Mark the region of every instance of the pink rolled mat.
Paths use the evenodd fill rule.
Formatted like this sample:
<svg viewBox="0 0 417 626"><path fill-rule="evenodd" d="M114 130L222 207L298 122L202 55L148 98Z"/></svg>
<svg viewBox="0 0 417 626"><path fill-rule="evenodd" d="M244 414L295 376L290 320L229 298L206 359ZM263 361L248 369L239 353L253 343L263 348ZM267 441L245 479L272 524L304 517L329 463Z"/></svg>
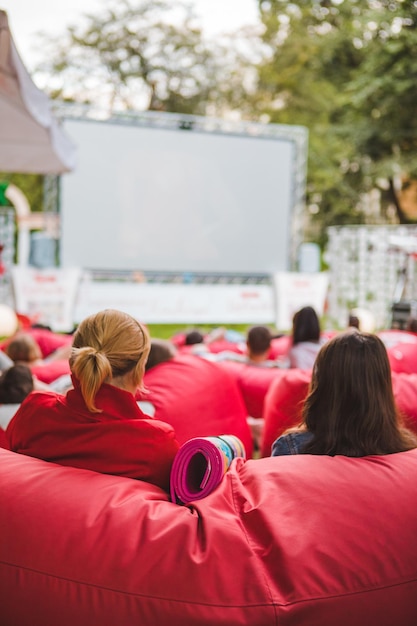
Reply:
<svg viewBox="0 0 417 626"><path fill-rule="evenodd" d="M190 439L181 446L174 460L171 472L170 483L171 500L179 504L184 504L204 498L214 490L220 483L224 475L228 470L233 459L237 457L246 457L245 448L240 439L233 435L223 435L212 437L198 437Z"/></svg>

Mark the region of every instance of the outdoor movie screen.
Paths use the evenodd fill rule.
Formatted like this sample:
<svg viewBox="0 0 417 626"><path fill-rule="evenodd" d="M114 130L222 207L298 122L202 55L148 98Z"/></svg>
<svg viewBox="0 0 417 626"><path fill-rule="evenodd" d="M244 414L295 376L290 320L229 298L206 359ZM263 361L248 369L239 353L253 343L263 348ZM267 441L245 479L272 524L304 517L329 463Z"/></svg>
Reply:
<svg viewBox="0 0 417 626"><path fill-rule="evenodd" d="M60 253L62 266L74 266L94 270L113 270L268 274L288 270L292 214L294 205L295 142L289 139L135 125L77 119L68 119L63 126L78 148L78 163L74 171L61 178L61 232Z"/></svg>

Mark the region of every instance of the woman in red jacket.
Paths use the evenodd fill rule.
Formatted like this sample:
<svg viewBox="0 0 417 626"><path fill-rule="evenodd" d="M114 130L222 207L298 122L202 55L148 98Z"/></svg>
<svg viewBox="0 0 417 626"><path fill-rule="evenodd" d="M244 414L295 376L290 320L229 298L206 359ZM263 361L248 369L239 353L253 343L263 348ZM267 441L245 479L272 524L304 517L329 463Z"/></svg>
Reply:
<svg viewBox="0 0 417 626"><path fill-rule="evenodd" d="M135 393L141 386L151 341L146 330L137 320L125 313L109 309L88 317L79 326L74 336L70 365L74 388L64 396L50 392L34 392L28 396L8 426L7 433L11 450L57 463L104 473L131 477L149 482L168 490L171 465L178 448L173 428L168 424L150 418L141 411L135 400Z"/></svg>

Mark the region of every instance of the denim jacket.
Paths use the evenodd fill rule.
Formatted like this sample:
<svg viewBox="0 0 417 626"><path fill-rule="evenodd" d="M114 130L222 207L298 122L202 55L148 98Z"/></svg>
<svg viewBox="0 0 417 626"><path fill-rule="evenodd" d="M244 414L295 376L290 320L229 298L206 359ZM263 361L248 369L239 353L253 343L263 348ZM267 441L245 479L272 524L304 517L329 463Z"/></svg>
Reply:
<svg viewBox="0 0 417 626"><path fill-rule="evenodd" d="M275 441L272 446L272 451L271 456L277 456L298 454L302 454L305 445L311 441L314 435L306 430L301 432L295 432L280 436Z"/></svg>

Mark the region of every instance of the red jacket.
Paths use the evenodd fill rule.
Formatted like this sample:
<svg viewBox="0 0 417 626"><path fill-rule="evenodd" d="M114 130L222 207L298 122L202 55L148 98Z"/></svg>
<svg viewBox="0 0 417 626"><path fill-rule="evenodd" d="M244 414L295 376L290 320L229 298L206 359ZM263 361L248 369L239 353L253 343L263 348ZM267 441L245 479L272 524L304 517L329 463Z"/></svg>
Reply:
<svg viewBox="0 0 417 626"><path fill-rule="evenodd" d="M104 411L100 413L92 413L87 409L78 384L64 396L48 392L32 392L25 400L9 424L6 432L11 450L17 452L60 464L143 480L168 490L171 465L178 448L173 428L168 424L145 416L130 393L108 384L103 384L96 397L96 406Z"/></svg>

